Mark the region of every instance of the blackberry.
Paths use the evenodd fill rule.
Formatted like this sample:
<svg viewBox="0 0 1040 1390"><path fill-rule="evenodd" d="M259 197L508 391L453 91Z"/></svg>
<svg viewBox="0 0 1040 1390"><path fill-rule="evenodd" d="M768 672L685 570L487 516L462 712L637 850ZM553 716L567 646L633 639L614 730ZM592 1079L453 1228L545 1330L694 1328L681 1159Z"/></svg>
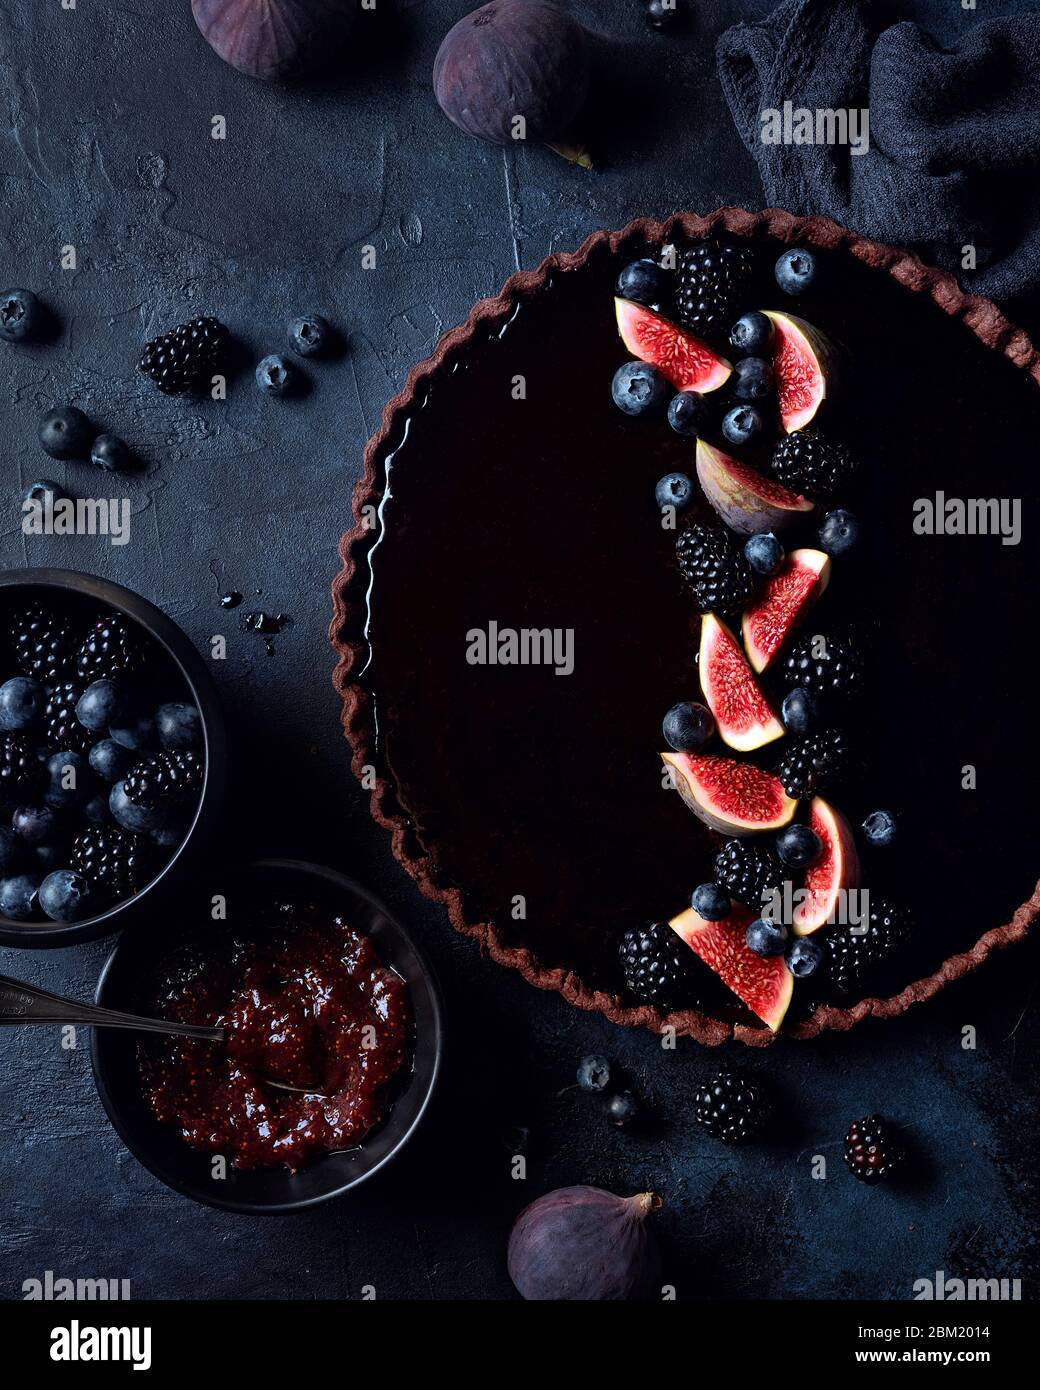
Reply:
<svg viewBox="0 0 1040 1390"><path fill-rule="evenodd" d="M24 674L50 684L59 678L72 654L74 641L72 624L70 620L45 604L33 604L15 614L11 627L11 638L18 667Z"/></svg>
<svg viewBox="0 0 1040 1390"><path fill-rule="evenodd" d="M815 499L832 495L844 485L855 471L856 461L845 446L810 429L802 429L784 437L775 449L770 466L773 475L785 486L796 492Z"/></svg>
<svg viewBox="0 0 1040 1390"><path fill-rule="evenodd" d="M71 849L71 866L107 896L117 900L132 896L148 880L151 855L146 842L140 837L111 826L100 826L85 830L74 838Z"/></svg>
<svg viewBox="0 0 1040 1390"><path fill-rule="evenodd" d="M677 554L680 570L692 590L700 611L721 614L735 613L744 607L754 592L754 578L743 551L731 540L726 532L695 524L680 534L677 541Z"/></svg>
<svg viewBox="0 0 1040 1390"><path fill-rule="evenodd" d="M111 679L134 673L143 665L144 649L140 637L130 621L119 613L110 613L98 618L93 628L80 647L76 656L76 672L85 685L103 678Z"/></svg>
<svg viewBox="0 0 1040 1390"><path fill-rule="evenodd" d="M224 355L229 337L229 330L214 317L201 317L181 325L147 343L139 363L139 370L148 375L163 392L170 395L182 394L217 372Z"/></svg>
<svg viewBox="0 0 1040 1390"><path fill-rule="evenodd" d="M50 752L60 751L86 753L94 737L76 718L76 706L83 692L80 686L71 682L62 682L52 687L49 691L44 713L45 743Z"/></svg>
<svg viewBox="0 0 1040 1390"><path fill-rule="evenodd" d="M831 637L819 633L802 637L793 647L783 662L782 668L788 687L808 689L818 696L850 699L860 694L863 686L866 663L859 648L850 637L844 635Z"/></svg>
<svg viewBox="0 0 1040 1390"><path fill-rule="evenodd" d="M740 902L757 911L762 907L765 896L781 888L785 878L784 870L775 854L763 845L742 839L731 839L723 846L716 857L714 869L714 881Z"/></svg>
<svg viewBox="0 0 1040 1390"><path fill-rule="evenodd" d="M788 796L806 800L840 781L852 768L852 749L842 730L830 728L793 740L777 764L776 772Z"/></svg>
<svg viewBox="0 0 1040 1390"><path fill-rule="evenodd" d="M203 775L203 762L195 752L186 750L157 753L141 759L126 776L123 785L126 798L137 807L150 810L161 804L174 801L201 790Z"/></svg>
<svg viewBox="0 0 1040 1390"><path fill-rule="evenodd" d="M903 1166L906 1157L902 1145L891 1126L877 1114L853 1122L848 1131L845 1142L844 1159L851 1173L860 1181L873 1185L883 1180Z"/></svg>
<svg viewBox="0 0 1040 1390"><path fill-rule="evenodd" d="M762 1132L768 1120L770 1108L761 1087L739 1072L722 1069L709 1082L695 1089L693 1096L694 1116L710 1135L727 1143L738 1144L752 1139Z"/></svg>
<svg viewBox="0 0 1040 1390"><path fill-rule="evenodd" d="M715 343L725 343L730 329L743 307L749 290L753 267L751 248L741 245L722 244L714 240L708 240L693 247L682 256L679 264L676 297L677 318L700 337Z"/></svg>
<svg viewBox="0 0 1040 1390"><path fill-rule="evenodd" d="M881 969L907 940L912 930L913 920L909 912L871 895L866 931L852 926L835 926L822 935L827 953L827 973L834 993L845 996L857 993L877 977Z"/></svg>
<svg viewBox="0 0 1040 1390"><path fill-rule="evenodd" d="M666 922L656 922L646 926L632 928L624 932L619 943L619 958L626 987L637 998L666 1010L696 1003L696 980L690 960L692 953Z"/></svg>
<svg viewBox="0 0 1040 1390"><path fill-rule="evenodd" d="M14 799L27 796L36 789L41 780L41 763L25 735L10 733L0 736L0 803L7 803Z"/></svg>

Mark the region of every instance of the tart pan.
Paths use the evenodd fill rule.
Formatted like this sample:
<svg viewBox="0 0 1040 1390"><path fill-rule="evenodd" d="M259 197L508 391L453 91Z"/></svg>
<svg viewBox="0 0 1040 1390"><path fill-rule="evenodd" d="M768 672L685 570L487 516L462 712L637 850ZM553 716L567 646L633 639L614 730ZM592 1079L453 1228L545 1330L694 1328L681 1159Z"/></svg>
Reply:
<svg viewBox="0 0 1040 1390"><path fill-rule="evenodd" d="M394 853L428 897L445 905L454 929L475 939L496 962L517 970L534 986L557 991L574 1006L602 1013L615 1023L661 1030L665 1025L710 1046L734 1040L757 1046L770 1044L775 1037L748 1014L718 1017L692 1009L665 1014L650 1006L631 1006L585 967L585 956L555 960L544 939L523 940L488 918L467 882L446 873L427 823L383 756L379 714L365 673L371 656L368 631L371 574L368 560L381 532L371 523L384 501L386 461L440 379L453 372L473 346L501 334L522 307L564 276L609 261L616 265L672 241L693 241L718 232L759 243L810 245L825 251L832 264L847 257L851 274L885 277L911 295L923 297L968 334L1001 358L1002 389L1029 398L1025 410L1039 409L1040 356L1027 335L1008 321L991 301L963 293L951 275L926 265L913 253L863 238L822 217L800 218L775 208L753 213L724 207L707 216L682 214L661 222L639 219L620 231L594 233L576 252L553 254L536 269L511 275L498 296L478 302L463 325L445 334L431 358L411 369L403 389L385 408L380 429L365 448L364 473L354 492L355 523L340 542L342 567L333 584L334 613L329 635L339 658L334 675L355 774L372 786L369 769L378 769L370 800L373 817L391 832ZM826 1031L845 1031L867 1018L892 1018L935 996L945 985L976 970L993 952L1024 938L1040 906L1039 884L1026 900L1001 907L996 925L982 920L983 930L956 941L958 948L936 966L934 960L902 989L845 1006L820 1005L809 1016L789 1016L780 1034L806 1040ZM893 332L893 352L908 346ZM929 931L942 931L940 911ZM649 745L646 756L652 764L656 749ZM439 468L451 464L438 456Z"/></svg>

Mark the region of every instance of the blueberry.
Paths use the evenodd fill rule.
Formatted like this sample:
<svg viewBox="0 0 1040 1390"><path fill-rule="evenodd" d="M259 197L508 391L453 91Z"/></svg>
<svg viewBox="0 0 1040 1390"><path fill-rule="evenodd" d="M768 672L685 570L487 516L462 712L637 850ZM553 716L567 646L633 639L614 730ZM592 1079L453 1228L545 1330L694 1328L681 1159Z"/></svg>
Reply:
<svg viewBox="0 0 1040 1390"><path fill-rule="evenodd" d="M42 879L36 874L22 874L0 880L0 915L7 918L18 921L28 920L38 915L39 907L37 894Z"/></svg>
<svg viewBox="0 0 1040 1390"><path fill-rule="evenodd" d="M109 797L109 808L116 821L126 829L138 833L160 829L165 819L165 813L160 806L150 809L135 805L126 796L123 781L119 781L113 784Z"/></svg>
<svg viewBox="0 0 1040 1390"><path fill-rule="evenodd" d="M823 847L819 836L808 826L801 824L793 824L781 831L776 838L776 851L782 863L790 868L799 869L808 867L819 859Z"/></svg>
<svg viewBox="0 0 1040 1390"><path fill-rule="evenodd" d="M617 281L617 294L623 298L648 306L654 306L660 304L667 294L666 272L652 259L647 258L630 263L621 272Z"/></svg>
<svg viewBox="0 0 1040 1390"><path fill-rule="evenodd" d="M827 514L824 518L818 532L821 549L833 556L844 554L858 542L860 531L860 523L854 515L845 509L839 508Z"/></svg>
<svg viewBox="0 0 1040 1390"><path fill-rule="evenodd" d="M41 445L50 456L57 459L84 458L96 433L86 415L76 407L69 406L52 410L45 415L39 426L39 437Z"/></svg>
<svg viewBox="0 0 1040 1390"><path fill-rule="evenodd" d="M293 319L288 326L288 345L298 354L306 357L319 355L327 350L332 338L332 328L326 319L317 315L305 315Z"/></svg>
<svg viewBox="0 0 1040 1390"><path fill-rule="evenodd" d="M618 1128L626 1128L631 1126L638 1120L640 1113L640 1105L638 1100L631 1092L622 1091L612 1095L606 1106L607 1117L610 1124Z"/></svg>
<svg viewBox="0 0 1040 1390"><path fill-rule="evenodd" d="M58 818L50 807L23 806L16 808L12 816L12 830L24 842L29 845L37 845L47 842L53 835L57 828Z"/></svg>
<svg viewBox="0 0 1040 1390"><path fill-rule="evenodd" d="M810 936L795 939L787 953L787 966L796 978L804 978L813 974L822 962L824 951L824 947Z"/></svg>
<svg viewBox="0 0 1040 1390"><path fill-rule="evenodd" d="M173 702L160 706L155 715L155 724L160 744L167 751L201 750L203 744L201 716L193 704Z"/></svg>
<svg viewBox="0 0 1040 1390"><path fill-rule="evenodd" d="M98 742L90 749L89 764L94 773L105 782L114 782L126 776L135 761L132 751L108 737Z"/></svg>
<svg viewBox="0 0 1040 1390"><path fill-rule="evenodd" d="M96 826L107 825L111 820L107 796L104 792L93 795L83 806L81 813L84 819L89 825Z"/></svg>
<svg viewBox="0 0 1040 1390"><path fill-rule="evenodd" d="M870 844L879 847L887 847L893 843L897 835L898 828L896 818L889 810L879 809L870 813L863 822L862 826L865 837Z"/></svg>
<svg viewBox="0 0 1040 1390"><path fill-rule="evenodd" d="M698 437L709 428L711 411L704 397L696 392L689 391L676 394L669 404L667 414L668 423L675 432L684 437Z"/></svg>
<svg viewBox="0 0 1040 1390"><path fill-rule="evenodd" d="M15 342L31 339L38 334L43 324L44 314L40 302L31 291L23 289L10 289L0 293L0 339Z"/></svg>
<svg viewBox="0 0 1040 1390"><path fill-rule="evenodd" d="M23 844L11 829L4 827L0 827L0 876L8 876L18 864L23 855Z"/></svg>
<svg viewBox="0 0 1040 1390"><path fill-rule="evenodd" d="M76 717L80 724L92 732L99 733L107 729L119 720L123 711L123 699L122 694L115 682L110 679L99 679L88 686L76 705Z"/></svg>
<svg viewBox="0 0 1040 1390"><path fill-rule="evenodd" d="M818 275L818 263L815 255L812 251L802 248L793 248L784 252L777 261L775 270L776 280L781 290L790 295L797 296L810 289Z"/></svg>
<svg viewBox="0 0 1040 1390"><path fill-rule="evenodd" d="M669 384L661 372L652 365L633 360L621 366L614 375L612 386L612 398L619 409L631 416L641 416L662 411L670 389Z"/></svg>
<svg viewBox="0 0 1040 1390"><path fill-rule="evenodd" d="M34 846L32 852L32 860L35 868L41 875L46 875L58 868L62 867L67 857L67 852L56 846L47 844Z"/></svg>
<svg viewBox="0 0 1040 1390"><path fill-rule="evenodd" d="M646 7L646 22L652 28L659 31L664 31L674 26L679 18L679 0L648 0Z"/></svg>
<svg viewBox="0 0 1040 1390"><path fill-rule="evenodd" d="M32 724L42 711L46 699L43 687L36 680L23 676L16 676L5 682L0 688L0 731L22 731Z"/></svg>
<svg viewBox="0 0 1040 1390"><path fill-rule="evenodd" d="M59 809L73 805L83 800L90 789L91 781L88 763L80 754L72 751L60 751L49 756L46 760L48 783L44 798L49 807Z"/></svg>
<svg viewBox="0 0 1040 1390"><path fill-rule="evenodd" d="M655 490L655 499L661 510L671 506L679 513L685 511L692 501L694 496L693 486L689 477L681 473L671 473L664 476L658 483Z"/></svg>
<svg viewBox="0 0 1040 1390"><path fill-rule="evenodd" d="M740 401L759 401L768 398L774 389L774 373L771 364L763 359L755 357L748 357L736 363L731 377L730 384L734 398Z"/></svg>
<svg viewBox="0 0 1040 1390"><path fill-rule="evenodd" d="M120 437L106 433L98 436L94 441L91 449L90 460L92 464L107 471L118 472L130 472L133 464L133 456L127 444Z"/></svg>
<svg viewBox="0 0 1040 1390"><path fill-rule="evenodd" d="M737 351L745 354L757 356L766 351L771 341L773 333L772 322L765 313L753 311L741 317L736 323L730 333L730 344Z"/></svg>
<svg viewBox="0 0 1040 1390"><path fill-rule="evenodd" d="M672 707L664 717L662 728L664 739L673 750L681 752L698 752L713 734L716 724L710 710L702 704L694 702L680 702Z"/></svg>
<svg viewBox="0 0 1040 1390"><path fill-rule="evenodd" d="M699 885L694 891L691 898L691 904L695 912L706 921L721 921L728 915L731 909L731 900L722 888L712 882Z"/></svg>
<svg viewBox="0 0 1040 1390"><path fill-rule="evenodd" d="M721 428L723 436L733 445L743 445L751 442L762 432L763 424L761 413L750 405L744 404L732 408L723 418Z"/></svg>
<svg viewBox="0 0 1040 1390"><path fill-rule="evenodd" d="M611 1069L609 1061L604 1057L596 1055L591 1055L582 1058L577 1071L577 1078L578 1084L583 1090L591 1092L602 1092L609 1085L611 1078Z"/></svg>
<svg viewBox="0 0 1040 1390"><path fill-rule="evenodd" d="M30 501L43 507L47 507L47 493L51 494L51 506L68 496L62 485L51 479L41 479L32 483L26 490L23 496L23 504Z"/></svg>
<svg viewBox="0 0 1040 1390"><path fill-rule="evenodd" d="M745 939L748 949L758 956L767 957L782 955L786 948L788 936L787 928L783 924L764 918L759 918L749 924L745 934Z"/></svg>
<svg viewBox="0 0 1040 1390"><path fill-rule="evenodd" d="M145 749L154 743L155 735L155 723L149 715L139 712L129 711L121 715L117 723L109 727L110 737L121 746L135 751Z"/></svg>
<svg viewBox="0 0 1040 1390"><path fill-rule="evenodd" d="M788 732L797 735L801 735L811 732L817 722L819 715L816 699L811 691L805 688L797 687L788 693L781 704L781 718Z"/></svg>
<svg viewBox="0 0 1040 1390"><path fill-rule="evenodd" d="M745 555L751 567L756 573L766 576L775 575L784 563L785 551L781 543L773 533L764 532L751 535L745 544Z"/></svg>
<svg viewBox="0 0 1040 1390"><path fill-rule="evenodd" d="M256 384L262 392L273 397L282 397L288 394L292 388L296 374L295 367L281 354L271 354L263 359L258 365L255 371Z"/></svg>
<svg viewBox="0 0 1040 1390"><path fill-rule="evenodd" d="M89 908L91 886L88 880L80 873L64 868L49 873L39 887L39 904L48 917L55 921L68 922L76 921L86 915Z"/></svg>
<svg viewBox="0 0 1040 1390"><path fill-rule="evenodd" d="M149 832L149 838L157 846L163 849L171 851L179 847L186 837L188 828L182 821L178 819Z"/></svg>

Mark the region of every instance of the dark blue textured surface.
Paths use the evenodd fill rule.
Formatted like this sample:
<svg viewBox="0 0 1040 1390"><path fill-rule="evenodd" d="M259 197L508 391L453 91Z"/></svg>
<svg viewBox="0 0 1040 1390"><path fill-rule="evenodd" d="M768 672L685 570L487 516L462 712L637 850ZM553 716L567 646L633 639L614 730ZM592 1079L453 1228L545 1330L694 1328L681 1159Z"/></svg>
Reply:
<svg viewBox="0 0 1040 1390"><path fill-rule="evenodd" d="M0 2L0 66L9 117L0 128L0 281L35 287L61 318L61 339L50 348L4 348L5 564L51 564L108 574L163 606L203 648L216 631L229 635L229 659L216 670L238 740L240 788L232 837L256 852L326 859L369 883L418 929L444 979L451 1036L446 1082L433 1118L402 1165L354 1198L298 1218L264 1222L202 1210L168 1192L120 1148L94 1095L86 1047L65 1053L51 1032L17 1029L1 1035L0 1138L0 1297L20 1297L22 1282L49 1269L62 1276L129 1278L137 1297L360 1297L473 1298L508 1296L504 1241L516 1210L546 1188L575 1181L662 1192L672 1275L681 1297L909 1297L914 1280L934 1274L1037 1277L1035 942L895 1023L757 1054L730 1048L727 1057L775 1080L786 1138L746 1153L732 1153L697 1133L686 1098L722 1058L686 1044L669 1053L651 1035L620 1033L480 959L396 865L351 776L331 684L327 592L364 441L410 365L511 271L634 215L760 201L755 172L728 120L713 72L713 37L731 21L765 12L767 4L702 3L688 32L671 40L645 32L637 0L586 0L571 7L604 36L599 59L620 97L603 169L591 177L534 148L503 151L469 142L436 112L427 81L438 41L469 0L399 1L396 25L384 0L359 22L361 49L342 83L292 89L254 85L223 66L197 35L186 0L129 0L118 7ZM225 404L174 403L147 388L132 369L143 339L196 313L216 312L256 358L282 348L286 320L314 308L350 334L350 355L306 368L314 389L297 403L262 400L243 371ZM133 540L123 551L91 538L22 540L17 505L23 484L44 473L93 496L100 474L47 461L34 441L38 415L73 400L141 451L149 469L133 484ZM900 1192L868 1192L845 1174L839 1153L847 1122L876 1108L905 1124L920 1154L916 1181ZM594 1049L619 1060L654 1107L655 1125L640 1138L609 1131L595 1103L569 1087L578 1056ZM103 944L54 954L0 951L0 971L88 997L107 948ZM294 619L269 656L215 601L228 587ZM949 40L975 17L947 0L907 7ZM60 247L77 246L77 272L59 269ZM228 140L209 139L212 115L227 116ZM526 1181L510 1176L518 1147L529 1155ZM361 272L361 247L377 246L378 270ZM810 1176L814 1154L828 1158L827 1179ZM977 1028L978 1049L961 1049L963 1026Z"/></svg>

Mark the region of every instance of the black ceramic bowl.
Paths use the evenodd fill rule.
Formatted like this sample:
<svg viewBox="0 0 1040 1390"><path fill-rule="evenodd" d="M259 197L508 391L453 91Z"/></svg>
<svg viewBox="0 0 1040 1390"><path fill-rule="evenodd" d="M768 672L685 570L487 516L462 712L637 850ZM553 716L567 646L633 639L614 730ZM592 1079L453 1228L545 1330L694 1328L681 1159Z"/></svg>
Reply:
<svg viewBox="0 0 1040 1390"><path fill-rule="evenodd" d="M226 895L230 919L236 902L267 904L276 899L315 902L342 916L371 938L384 964L395 970L407 983L414 1019L412 1070L396 1085L387 1118L355 1148L319 1157L295 1174L282 1167L244 1171L230 1169L222 1179L212 1176L212 1155L188 1148L174 1127L158 1123L144 1099L138 1067L139 1034L113 1029L93 1029L91 1048L96 1085L111 1122L131 1153L166 1185L199 1202L222 1209L258 1215L295 1212L345 1194L388 1164L413 1134L428 1107L441 1062L443 1029L438 987L427 963L405 928L364 888L335 870L293 860L261 861L193 889L179 915L188 933L209 921L212 891ZM103 969L95 997L100 1006L146 1013L149 989L161 963L177 943L166 933L131 932L120 940Z"/></svg>
<svg viewBox="0 0 1040 1390"><path fill-rule="evenodd" d="M131 590L92 575L67 570L25 568L0 572L0 627L4 627L11 612L20 602L44 599L59 600L87 616L92 610L110 608L123 613L145 631L169 663L172 686L171 697L191 698L199 709L205 740L205 772L203 788L193 820L181 844L156 876L135 896L95 916L70 924L51 922L19 922L0 916L0 944L18 947L63 947L109 935L140 921L197 869L219 823L223 805L228 759L224 718L216 687L202 657L184 632L155 606Z"/></svg>

